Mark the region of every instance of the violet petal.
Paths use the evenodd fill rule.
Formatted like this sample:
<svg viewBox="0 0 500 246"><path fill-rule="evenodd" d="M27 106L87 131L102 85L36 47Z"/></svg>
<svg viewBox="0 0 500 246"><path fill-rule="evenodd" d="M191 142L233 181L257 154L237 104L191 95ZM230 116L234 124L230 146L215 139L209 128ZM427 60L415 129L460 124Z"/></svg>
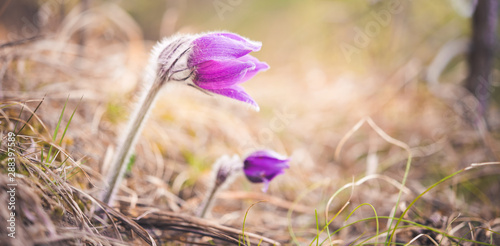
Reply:
<svg viewBox="0 0 500 246"><path fill-rule="evenodd" d="M233 86L225 88L213 89L205 89L213 93L227 97L246 103L250 104L254 109L258 111L259 107L257 103L246 93L242 87L237 85L233 85Z"/></svg>
<svg viewBox="0 0 500 246"><path fill-rule="evenodd" d="M245 43L245 45L251 48L253 52L254 51L259 51L262 45L262 43L260 42L250 40L233 33L221 33L218 35L224 36L237 41Z"/></svg>
<svg viewBox="0 0 500 246"><path fill-rule="evenodd" d="M288 162L290 161L285 157L280 155L273 151L267 150L262 150L253 153L246 158L244 162L244 172L246 176L251 182L258 183L267 183L269 182L278 175L284 173L284 169L289 167Z"/></svg>
<svg viewBox="0 0 500 246"><path fill-rule="evenodd" d="M188 65L192 67L209 60L222 60L239 58L251 52L260 50L261 43L248 40L238 36L236 34L224 33L212 33L201 36L193 41L193 50L188 61Z"/></svg>
<svg viewBox="0 0 500 246"><path fill-rule="evenodd" d="M253 62L249 61L246 62L235 59L231 60L222 60L224 61L213 60L207 61L201 64L197 68L196 73L194 81L199 87L206 89L220 89L231 86L235 84L240 82L244 78L248 70L255 70L255 65Z"/></svg>
<svg viewBox="0 0 500 246"><path fill-rule="evenodd" d="M246 81L250 79L258 73L258 72L267 70L268 68L269 70L269 66L267 63L259 61L258 59L250 55L246 55L244 56L238 59L238 60L246 62L251 62L256 65L255 66L253 69L249 69L246 73L245 76L237 83L241 83Z"/></svg>

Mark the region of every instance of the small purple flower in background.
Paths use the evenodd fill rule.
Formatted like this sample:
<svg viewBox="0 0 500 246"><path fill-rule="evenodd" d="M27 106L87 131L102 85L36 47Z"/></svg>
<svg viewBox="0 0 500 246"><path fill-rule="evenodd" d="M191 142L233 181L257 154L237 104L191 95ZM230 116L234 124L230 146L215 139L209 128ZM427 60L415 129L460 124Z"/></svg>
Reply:
<svg viewBox="0 0 500 246"><path fill-rule="evenodd" d="M260 62L258 59L248 54L253 51L259 51L262 45L260 42L251 41L236 34L230 33L208 33L195 38L192 43L192 48L187 61L187 65L193 73L193 83L198 87L207 91L247 103L259 110L257 103L238 85L250 79L260 71L268 70L269 66L264 62Z"/></svg>
<svg viewBox="0 0 500 246"><path fill-rule="evenodd" d="M283 156L273 151L269 150L261 150L251 153L244 161L243 170L248 180L254 183L260 183L265 182L264 186L263 191L266 192L268 188L269 182L278 175L283 174L285 168L289 168L289 159L285 156Z"/></svg>
<svg viewBox="0 0 500 246"><path fill-rule="evenodd" d="M247 178L254 183L264 183L263 191L266 192L270 181L278 175L283 174L285 168L289 168L288 164L289 160L287 157L270 150L261 150L252 153L242 162L239 156L235 155L231 157L227 155L222 156L218 158L212 167L212 177L211 188L208 189L204 199L201 203L196 213L198 217L203 217L210 211L217 192L226 188L232 183L234 179L242 170Z"/></svg>

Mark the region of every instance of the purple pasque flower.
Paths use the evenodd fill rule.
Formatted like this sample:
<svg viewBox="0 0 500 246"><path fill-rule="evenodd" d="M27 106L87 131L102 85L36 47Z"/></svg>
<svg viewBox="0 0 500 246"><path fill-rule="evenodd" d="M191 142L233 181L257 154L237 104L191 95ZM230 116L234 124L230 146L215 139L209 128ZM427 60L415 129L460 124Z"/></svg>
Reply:
<svg viewBox="0 0 500 246"><path fill-rule="evenodd" d="M289 159L285 156L283 156L273 151L269 150L260 150L250 154L244 161L243 171L248 180L254 183L260 183L264 182L263 192L266 192L268 188L269 182L278 175L283 174L285 168L289 168Z"/></svg>
<svg viewBox="0 0 500 246"><path fill-rule="evenodd" d="M194 84L201 89L250 104L257 110L259 110L257 103L249 96L239 84L248 80L254 76L260 71L268 70L269 66L265 63L248 54L253 51L259 51L262 45L260 42L252 41L233 33L221 33L215 32L201 35L197 37L192 41L190 54L187 60L187 65L193 73L192 79Z"/></svg>

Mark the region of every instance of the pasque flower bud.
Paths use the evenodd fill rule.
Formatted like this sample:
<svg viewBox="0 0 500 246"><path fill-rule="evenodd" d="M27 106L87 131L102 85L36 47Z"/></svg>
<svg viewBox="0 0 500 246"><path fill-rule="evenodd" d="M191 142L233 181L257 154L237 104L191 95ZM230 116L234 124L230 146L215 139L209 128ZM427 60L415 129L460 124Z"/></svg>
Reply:
<svg viewBox="0 0 500 246"><path fill-rule="evenodd" d="M245 158L244 163L243 170L248 180L254 183L264 183L263 192L267 191L269 182L277 176L284 173L284 169L289 168L289 159L285 156L283 156L271 150L261 150L252 153L247 157Z"/></svg>

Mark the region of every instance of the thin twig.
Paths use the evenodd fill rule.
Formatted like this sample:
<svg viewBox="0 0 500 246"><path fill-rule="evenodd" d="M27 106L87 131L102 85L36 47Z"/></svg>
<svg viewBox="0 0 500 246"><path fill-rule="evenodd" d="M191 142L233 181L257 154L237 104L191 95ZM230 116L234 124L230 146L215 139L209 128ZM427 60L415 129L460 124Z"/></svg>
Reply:
<svg viewBox="0 0 500 246"><path fill-rule="evenodd" d="M27 38L13 41L0 44L0 49L9 47L14 46L20 45L35 41L42 38L44 36L40 35L37 35Z"/></svg>

